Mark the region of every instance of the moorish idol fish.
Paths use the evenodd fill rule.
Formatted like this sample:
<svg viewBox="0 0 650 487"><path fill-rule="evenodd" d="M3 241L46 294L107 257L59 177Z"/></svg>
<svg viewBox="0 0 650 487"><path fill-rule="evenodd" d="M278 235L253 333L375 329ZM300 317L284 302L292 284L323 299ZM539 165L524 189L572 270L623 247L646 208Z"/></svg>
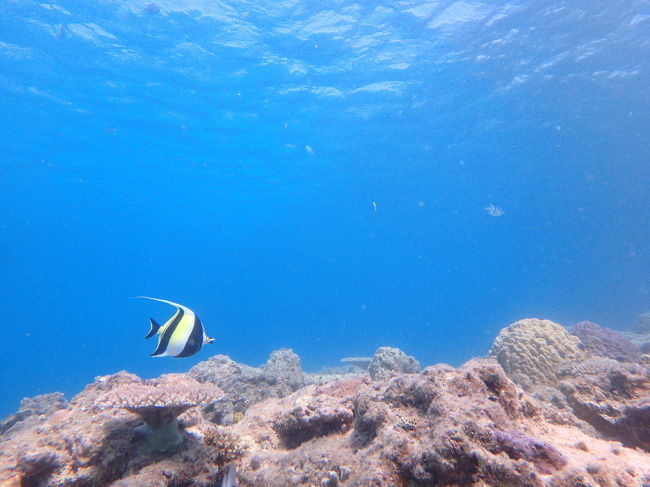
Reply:
<svg viewBox="0 0 650 487"><path fill-rule="evenodd" d="M150 330L145 337L145 339L152 338L155 334L159 335L157 349L150 355L160 357L166 356L179 358L186 357L196 354L205 343L212 343L215 339L207 337L202 323L193 311L182 305L167 300L143 296L137 296L137 298L143 298L166 303L171 305L177 307L177 311L165 324L161 326L152 318L150 318Z"/></svg>

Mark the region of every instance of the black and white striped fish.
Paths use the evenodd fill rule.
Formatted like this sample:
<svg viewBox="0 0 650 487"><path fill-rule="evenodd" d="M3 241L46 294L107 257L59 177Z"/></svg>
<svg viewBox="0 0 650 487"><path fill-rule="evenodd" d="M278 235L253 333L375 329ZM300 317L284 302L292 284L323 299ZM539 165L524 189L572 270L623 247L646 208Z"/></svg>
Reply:
<svg viewBox="0 0 650 487"><path fill-rule="evenodd" d="M500 207L494 204L491 204L486 207L485 206L485 210L490 216L497 217L501 216L504 214L504 210Z"/></svg>
<svg viewBox="0 0 650 487"><path fill-rule="evenodd" d="M196 354L202 347L205 343L212 343L215 339L207 337L205 330L201 322L194 312L185 306L167 300L143 296L137 296L137 298L143 298L166 303L177 307L177 311L165 324L161 326L152 318L150 318L150 330L145 338L145 340L159 334L157 347L151 356L162 357L166 356L179 358L186 357Z"/></svg>

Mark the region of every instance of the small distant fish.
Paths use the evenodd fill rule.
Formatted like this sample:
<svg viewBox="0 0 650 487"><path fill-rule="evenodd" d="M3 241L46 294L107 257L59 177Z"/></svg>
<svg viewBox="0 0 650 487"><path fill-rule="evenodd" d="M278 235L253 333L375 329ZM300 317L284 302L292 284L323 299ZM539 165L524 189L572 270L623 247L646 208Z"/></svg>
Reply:
<svg viewBox="0 0 650 487"><path fill-rule="evenodd" d="M160 10L160 6L155 3L149 3L145 5L143 10L145 14L149 14L149 15L153 14L157 14Z"/></svg>
<svg viewBox="0 0 650 487"><path fill-rule="evenodd" d="M62 24L55 27L54 28L54 37L59 40L64 39L66 36L66 29L65 25Z"/></svg>
<svg viewBox="0 0 650 487"><path fill-rule="evenodd" d="M485 210L490 216L497 217L501 216L504 214L504 210L500 207L494 204L491 204L486 207L485 206Z"/></svg>
<svg viewBox="0 0 650 487"><path fill-rule="evenodd" d="M312 146L308 145L306 145L305 148L306 152L310 155L315 155L315 152Z"/></svg>
<svg viewBox="0 0 650 487"><path fill-rule="evenodd" d="M179 358L186 357L196 354L202 347L205 343L212 343L215 339L207 337L202 323L192 310L182 305L167 300L143 296L136 297L153 300L166 303L178 307L176 312L162 327L152 318L150 318L150 330L145 337L145 339L151 338L155 335L159 335L157 349L150 355L161 357L166 356Z"/></svg>
<svg viewBox="0 0 650 487"><path fill-rule="evenodd" d="M377 210L377 204L374 200L372 203L372 213L375 214L376 214Z"/></svg>

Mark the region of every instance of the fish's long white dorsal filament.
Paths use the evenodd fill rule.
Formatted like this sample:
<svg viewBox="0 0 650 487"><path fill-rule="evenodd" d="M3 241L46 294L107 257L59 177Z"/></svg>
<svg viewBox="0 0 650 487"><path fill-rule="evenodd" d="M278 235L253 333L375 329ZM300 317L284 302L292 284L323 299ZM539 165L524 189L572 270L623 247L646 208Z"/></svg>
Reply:
<svg viewBox="0 0 650 487"><path fill-rule="evenodd" d="M182 309L186 312L193 313L190 309L185 306L168 300L157 298L150 297L146 296L136 296L132 298L140 298L152 300L161 302L166 303L171 305Z"/></svg>

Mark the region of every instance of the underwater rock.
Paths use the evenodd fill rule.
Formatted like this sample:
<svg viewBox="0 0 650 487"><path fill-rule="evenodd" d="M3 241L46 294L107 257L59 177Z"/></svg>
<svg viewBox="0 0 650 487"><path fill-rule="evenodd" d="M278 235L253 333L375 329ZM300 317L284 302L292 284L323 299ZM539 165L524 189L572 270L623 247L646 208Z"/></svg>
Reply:
<svg viewBox="0 0 650 487"><path fill-rule="evenodd" d="M598 325L588 321L583 321L576 324L571 333L579 338L586 352L592 355L606 357L622 362L638 362L642 356L639 347L615 331Z"/></svg>
<svg viewBox="0 0 650 487"><path fill-rule="evenodd" d="M520 320L501 330L494 342L489 353L490 357L495 357L508 376L519 385L529 390L536 385L545 385L554 386L557 382L557 372L561 366L571 362L581 360L585 354L579 349L580 341L577 337L570 335L564 327L551 321L532 318Z"/></svg>
<svg viewBox="0 0 650 487"><path fill-rule="evenodd" d="M309 394L312 389L305 390L303 395L296 399L291 409L283 412L278 416L273 424L273 428L279 437L283 448L292 449L312 439L346 431L352 423L354 416L352 402L347 398L338 396L339 384L334 383L316 388L313 394Z"/></svg>
<svg viewBox="0 0 650 487"><path fill-rule="evenodd" d="M67 406L64 394L60 392L53 392L55 393L44 394L31 397L27 397L22 400L18 411L12 415L0 421L0 437L11 434L20 429L32 425L37 422L41 422L54 412Z"/></svg>
<svg viewBox="0 0 650 487"><path fill-rule="evenodd" d="M372 379L378 381L386 379L396 374L409 373L418 373L420 369L420 364L415 358L407 355L400 349L391 347L379 347L374 355L368 367L368 371Z"/></svg>
<svg viewBox="0 0 650 487"><path fill-rule="evenodd" d="M561 381L557 387L565 396L568 403L577 417L589 423L605 438L620 440L625 446L638 447L650 453L650 364L626 364L605 358L593 358L580 363L568 366L558 374Z"/></svg>
<svg viewBox="0 0 650 487"><path fill-rule="evenodd" d="M299 356L290 349L284 348L271 352L266 364L261 367L262 371L271 376L275 377L280 381L285 383L294 391L304 386L304 377Z"/></svg>
<svg viewBox="0 0 650 487"><path fill-rule="evenodd" d="M204 411L210 415L212 421L218 424L232 424L237 413L244 413L250 406L268 398L284 397L291 393L301 380L302 373L297 355L288 349L272 352L268 363L261 368L257 368L235 362L226 355L215 355L191 368L188 374L200 382L215 384L223 390L225 395L220 402L209 407Z"/></svg>

